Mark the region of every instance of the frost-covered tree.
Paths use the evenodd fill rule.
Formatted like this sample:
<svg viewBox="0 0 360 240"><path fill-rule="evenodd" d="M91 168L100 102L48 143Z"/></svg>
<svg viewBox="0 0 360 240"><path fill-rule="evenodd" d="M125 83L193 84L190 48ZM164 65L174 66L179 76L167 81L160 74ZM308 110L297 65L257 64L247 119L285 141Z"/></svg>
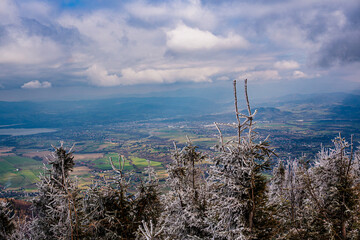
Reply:
<svg viewBox="0 0 360 240"><path fill-rule="evenodd" d="M245 93L249 116L239 113L237 105L236 82L234 80L235 111L237 123L231 124L221 124L236 128L237 134L235 138L225 143L219 127L220 123L214 123L219 131L221 144L217 148L217 155L213 160L213 164L211 167L209 180L211 187L212 194L211 201L211 208L209 212L210 225L209 229L216 239L269 239L272 235L272 228L274 224L270 210L267 204L267 182L263 172L269 169L269 159L272 153L266 140L262 142L256 142L257 135L254 131L254 125L253 118L256 112L252 113L248 100L247 89L247 82L245 79ZM243 122L239 120L245 118Z"/></svg>
<svg viewBox="0 0 360 240"><path fill-rule="evenodd" d="M85 237L92 239L133 239L137 238L139 227L142 223L142 221L157 224L162 207L159 196L158 187L158 182L155 176L154 170L150 165L146 170L148 177L145 182L141 182L135 193L130 192L129 188L133 173L124 171L125 159L119 155L118 169L114 164L113 160L110 157L110 163L116 175L110 179L103 179L97 181L85 192L83 214L85 216L82 225L87 228L85 231Z"/></svg>
<svg viewBox="0 0 360 240"><path fill-rule="evenodd" d="M160 223L158 221L162 212L163 208L160 196L159 182L156 176L155 170L151 165L148 159L148 166L145 170L146 177L145 181L141 181L137 189L137 193L135 194L134 207L134 213L135 217L134 221L138 224L142 223L145 230L146 228L144 224L149 223L152 229L159 227ZM156 235L158 236L161 234L159 233Z"/></svg>
<svg viewBox="0 0 360 240"><path fill-rule="evenodd" d="M18 239L25 240L30 240L35 239L31 236L33 236L33 233L31 228L33 223L31 220L27 219L22 219L18 218L16 222L15 220L16 225L15 223L16 228L15 229L12 233L7 239L10 240L20 240Z"/></svg>
<svg viewBox="0 0 360 240"><path fill-rule="evenodd" d="M186 145L182 150L178 150L176 146L173 155L173 161L168 167L167 171L169 175L167 181L167 185L170 189L163 199L164 207L164 211L162 216L164 221L164 234L171 239L206 239L210 236L206 230L206 218L208 194L203 172L200 166L205 157L202 153L197 151L195 145L194 147L188 139L187 147Z"/></svg>
<svg viewBox="0 0 360 240"><path fill-rule="evenodd" d="M161 236L162 232L164 228L164 226L163 226L159 229L154 228L154 226L151 220L150 221L150 228L145 221L142 221L142 226L139 227L140 233L140 239L149 240L157 240L162 239Z"/></svg>
<svg viewBox="0 0 360 240"><path fill-rule="evenodd" d="M359 155L352 150L353 143L349 144L345 139L339 136L333 140L334 145L334 149L326 149L322 148L315 160L314 165L308 169L303 171L303 183L304 189L307 195L307 205L304 209L308 209L307 213L304 217L307 224L303 226L304 230L304 234L307 238L330 239L360 239L359 224L359 185L360 181L359 168Z"/></svg>
<svg viewBox="0 0 360 240"><path fill-rule="evenodd" d="M32 239L78 239L80 236L80 225L78 215L79 203L80 205L79 190L77 187L77 183L72 180L69 175L73 168L74 164L71 148L70 151L65 151L62 142L60 148L54 147L55 150L50 157L48 163L52 167L48 168L44 166L45 169L44 174L40 175L40 180L37 185L39 194L33 201L33 211L36 216L32 223L31 229Z"/></svg>
<svg viewBox="0 0 360 240"><path fill-rule="evenodd" d="M297 159L293 160L290 159L286 162L281 160L273 170L273 175L270 183L269 192L269 203L273 208L274 212L273 217L278 224L276 228L276 239L293 239L301 231L305 212L304 211L304 203L306 196L301 180L301 168Z"/></svg>
<svg viewBox="0 0 360 240"><path fill-rule="evenodd" d="M116 175L110 179L104 179L96 181L85 193L83 210L85 216L83 225L88 227L86 234L90 239L134 239L138 225L134 226L133 201L133 195L128 190L132 174L132 172L124 172L125 159L119 155L118 168L115 167L115 166L111 157L110 160L111 165Z"/></svg>

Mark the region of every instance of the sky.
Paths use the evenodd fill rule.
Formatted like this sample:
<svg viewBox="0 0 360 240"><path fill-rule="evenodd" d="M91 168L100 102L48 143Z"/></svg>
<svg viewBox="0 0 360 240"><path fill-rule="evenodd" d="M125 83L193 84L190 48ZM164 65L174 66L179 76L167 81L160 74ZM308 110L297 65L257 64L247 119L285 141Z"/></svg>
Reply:
<svg viewBox="0 0 360 240"><path fill-rule="evenodd" d="M234 79L248 79L250 85L257 89L260 95L284 95L288 93L308 93L360 90L360 2L356 0L282 0L216 1L182 0L168 1L72 0L0 0L0 100L5 101L89 98L172 91L191 88L201 91L202 86L214 89L225 86L231 88L230 82Z"/></svg>

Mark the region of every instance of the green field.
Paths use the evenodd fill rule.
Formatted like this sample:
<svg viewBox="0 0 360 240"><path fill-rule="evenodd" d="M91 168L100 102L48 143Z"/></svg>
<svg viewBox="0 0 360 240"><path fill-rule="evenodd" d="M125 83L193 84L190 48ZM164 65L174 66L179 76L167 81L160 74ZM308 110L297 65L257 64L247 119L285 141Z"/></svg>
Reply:
<svg viewBox="0 0 360 240"><path fill-rule="evenodd" d="M133 164L140 168L143 168L148 167L148 163L146 159L142 158L134 157L130 157L131 161L132 159ZM161 167L161 163L159 162L154 161L150 161L150 165L153 167Z"/></svg>
<svg viewBox="0 0 360 240"><path fill-rule="evenodd" d="M153 132L154 135L161 138L168 139L172 140L178 143L186 143L187 141L186 135L187 136L191 139L191 140L199 137L189 131L185 131L180 129L160 129Z"/></svg>
<svg viewBox="0 0 360 240"><path fill-rule="evenodd" d="M97 168L101 170L112 170L112 169L109 158L111 157L115 167L118 168L119 168L119 155L116 153L108 153L110 154L106 154L105 157L94 160L90 162L90 164L93 168ZM132 170L133 168L130 164L128 160L125 159L125 164L124 169L125 171Z"/></svg>
<svg viewBox="0 0 360 240"><path fill-rule="evenodd" d="M85 188L95 179L99 176L112 176L113 172L108 157L112 157L115 167L119 167L119 153L125 156L124 171L134 171L137 181L145 176L144 171L148 164L147 159L154 168L162 182L167 175L164 165L171 163L171 153L174 149L173 140L179 149L186 145L187 135L198 150L208 154L212 154L211 147L219 143L218 132L201 122L189 126L188 123L168 126L168 123L153 125L148 124L136 126L132 124L112 126L108 129L104 128L87 130L81 129L52 133L43 138L31 136L12 138L3 148L8 148L7 156L0 156L0 187L12 190L23 188L27 190L35 190L35 184L42 166L41 154L52 150L51 143L59 147L58 139L66 139L65 146L68 150L75 142L76 163L72 176L77 176L81 187ZM340 132L348 139L350 133L358 133L360 122L346 121L341 122L325 120L298 120L280 121L260 121L258 125L259 138L255 141L260 141L270 135L269 142L280 158L284 157L288 158L291 152L291 157L300 157L306 154L311 158L319 151L321 144L326 147L331 147L331 139ZM235 130L231 128L222 127L224 142L229 141ZM358 139L354 138L354 143L358 143ZM33 159L20 156L35 157Z"/></svg>
<svg viewBox="0 0 360 240"><path fill-rule="evenodd" d="M112 170L112 168L110 162L110 156L115 166L115 167L119 169L119 155L116 153L110 153L108 154L107 154L102 158L97 159L89 161L89 165L93 168L103 170ZM135 167L142 170L146 167L148 167L148 163L146 159L132 156L128 158L125 157L124 166L124 170L127 171L134 170L134 166ZM160 162L154 161L150 161L150 165L157 169L162 168L163 168Z"/></svg>
<svg viewBox="0 0 360 240"><path fill-rule="evenodd" d="M22 188L29 190L34 190L36 187L35 183L39 180L39 174L43 171L42 166L43 166L42 162L34 159L18 156L4 156L0 157L0 187L10 190L14 190ZM116 153L107 153L104 157L96 159L80 160L86 163L87 166L75 164L75 170L72 176L78 176L80 179L80 183L82 186L87 185L91 182L96 174L90 173L93 171L103 171L112 170L109 158L111 157L116 168L119 168L119 155ZM133 156L126 158L125 159L124 171L129 171L133 170L137 172L144 172L144 168L148 167L148 163L146 159ZM164 171L164 168L161 164L161 162L154 161L150 161L150 165L156 169L156 171Z"/></svg>
<svg viewBox="0 0 360 240"><path fill-rule="evenodd" d="M38 176L42 169L42 162L34 160L34 159L17 156L4 156L0 158L0 186L5 187L9 189L15 189L23 187L29 189L35 188L35 183L39 180Z"/></svg>

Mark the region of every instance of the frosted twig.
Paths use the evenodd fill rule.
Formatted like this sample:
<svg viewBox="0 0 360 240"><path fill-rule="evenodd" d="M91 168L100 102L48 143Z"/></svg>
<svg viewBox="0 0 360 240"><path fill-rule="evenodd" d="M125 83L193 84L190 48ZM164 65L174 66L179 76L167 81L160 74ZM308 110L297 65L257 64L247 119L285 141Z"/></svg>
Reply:
<svg viewBox="0 0 360 240"><path fill-rule="evenodd" d="M252 115L250 106L248 97L247 86L247 79L244 80L245 88L244 86L246 100L247 104L248 112L250 117Z"/></svg>
<svg viewBox="0 0 360 240"><path fill-rule="evenodd" d="M234 94L235 110L236 116L238 123L238 142L240 145L241 141L241 123L239 115L238 106L237 98L236 85L236 80L234 80L233 83L234 90Z"/></svg>
<svg viewBox="0 0 360 240"><path fill-rule="evenodd" d="M70 147L69 153L72 153L76 144L74 142L71 148Z"/></svg>
<svg viewBox="0 0 360 240"><path fill-rule="evenodd" d="M142 226L139 226L139 229L144 237L147 239L145 240L155 240L155 236L156 238L159 234L160 235L164 228L164 226L158 231L156 232L154 229L153 224L151 219L150 222L150 230L147 224L143 219L142 221Z"/></svg>
<svg viewBox="0 0 360 240"><path fill-rule="evenodd" d="M219 133L220 137L220 141L222 148L224 147L223 136L221 131L217 123L215 121L214 123Z"/></svg>
<svg viewBox="0 0 360 240"><path fill-rule="evenodd" d="M350 157L347 169L346 175L348 175L349 172L352 164L353 158L353 133L351 136L351 145L350 143L351 150Z"/></svg>

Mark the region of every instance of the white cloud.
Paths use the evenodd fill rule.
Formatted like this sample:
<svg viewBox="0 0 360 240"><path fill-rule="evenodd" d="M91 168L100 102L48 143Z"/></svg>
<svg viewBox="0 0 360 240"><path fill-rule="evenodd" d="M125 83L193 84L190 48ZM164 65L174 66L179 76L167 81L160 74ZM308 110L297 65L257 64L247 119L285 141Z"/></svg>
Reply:
<svg viewBox="0 0 360 240"><path fill-rule="evenodd" d="M200 0L190 0L188 1L169 1L164 3L156 4L147 3L140 1L136 1L126 5L126 10L133 16L147 23L151 23L159 25L167 26L172 23L182 21L190 24L196 26L207 29L211 29L215 27L218 23L216 12L203 6Z"/></svg>
<svg viewBox="0 0 360 240"><path fill-rule="evenodd" d="M65 14L59 19L59 23L65 28L76 29L82 37L82 44L77 46L72 53L71 64L80 64L80 67L85 67L93 64L93 62L101 63L101 65L107 69L122 69L128 67L138 67L133 64L140 64L147 62L153 65L163 61L166 49L165 42L165 35L163 29L158 28L152 29L142 28L129 25L125 19L126 17L116 12L99 10L79 16L70 14Z"/></svg>
<svg viewBox="0 0 360 240"><path fill-rule="evenodd" d="M166 33L167 37L167 45L169 49L176 51L182 51L205 50L241 49L249 47L249 42L241 36L236 34L231 33L226 37L217 36L212 33L208 31L203 31L197 28L191 28L183 24L179 24L175 29L171 30Z"/></svg>
<svg viewBox="0 0 360 240"><path fill-rule="evenodd" d="M15 23L19 21L19 14L18 9L15 2L11 0L1 0L0 3L0 20L1 24L11 24Z"/></svg>
<svg viewBox="0 0 360 240"><path fill-rule="evenodd" d="M28 89L47 88L50 88L51 87L51 83L47 81L41 82L37 80L33 80L33 81L28 82L22 85L21 88Z"/></svg>
<svg viewBox="0 0 360 240"><path fill-rule="evenodd" d="M238 79L247 79L250 81L254 80L259 81L273 80L277 80L281 79L280 75L279 75L278 71L274 70L265 70L261 71L255 71L249 72L239 75Z"/></svg>
<svg viewBox="0 0 360 240"><path fill-rule="evenodd" d="M147 69L136 71L131 68L127 68L123 69L119 75L115 74L111 74L103 67L99 65L94 64L85 71L86 75L93 85L109 87L109 86L128 85L138 84L145 83L172 83L178 81L206 82L211 81L211 76L219 72L218 68L203 67L195 68L162 69Z"/></svg>
<svg viewBox="0 0 360 240"><path fill-rule="evenodd" d="M293 72L293 76L295 79L302 78L307 78L308 77L304 72L296 70L296 71Z"/></svg>
<svg viewBox="0 0 360 240"><path fill-rule="evenodd" d="M213 79L220 80L238 76L267 81L283 79L308 78L315 77L313 73L316 65L305 62L324 45L326 53L337 53L331 46L338 36L355 36L359 35L343 35L344 31L357 31L355 18L357 0L344 1L332 0L328 2L300 1L284 1L272 3L244 1L226 1L222 2L193 0L161 1L148 1L138 0L119 3L110 1L105 4L100 3L93 7L64 8L52 1L32 0L27 1L13 0L0 0L0 81L6 88L22 84L21 79L36 79L40 77L49 81L64 79L62 84L73 86L78 82L87 81L89 85L110 86L144 83L170 83L180 81L190 81L199 82ZM334 58L347 57L339 47L340 55ZM300 71L305 63L308 67L305 73ZM337 69L339 79L346 74ZM358 52L347 48L353 57ZM323 69L323 76L327 76L328 69ZM337 45L348 46L344 40ZM7 84L8 79L14 79L12 83ZM329 59L325 53L321 52L324 58Z"/></svg>
<svg viewBox="0 0 360 240"><path fill-rule="evenodd" d="M0 46L0 63L23 64L36 64L45 63L47 64L57 60L57 59L63 55L63 54L60 48L55 42L50 39L40 36L30 36L25 33L22 29L14 28L9 30L9 39L6 44Z"/></svg>
<svg viewBox="0 0 360 240"><path fill-rule="evenodd" d="M124 32L125 26L122 18L113 14L112 12L96 11L96 12L80 16L67 14L62 16L59 20L59 22L63 27L70 28L75 28L84 36L88 39L92 41L86 44L97 44L96 49L100 50L106 53L117 51L122 45L121 40L124 36Z"/></svg>
<svg viewBox="0 0 360 240"><path fill-rule="evenodd" d="M95 64L94 64L85 71L86 76L90 79L91 83L98 86L113 86L120 85L121 83L121 78L119 77L115 74L109 74L107 70L103 67L99 65Z"/></svg>
<svg viewBox="0 0 360 240"><path fill-rule="evenodd" d="M228 76L220 76L222 77L218 77L217 80L224 81L226 81L230 79Z"/></svg>
<svg viewBox="0 0 360 240"><path fill-rule="evenodd" d="M297 61L289 60L291 61L282 60L284 61L279 61L275 62L274 67L278 69L285 70L292 69L296 69L300 67L299 63L295 62Z"/></svg>
<svg viewBox="0 0 360 240"><path fill-rule="evenodd" d="M219 71L217 68L203 67L197 68L190 68L168 69L148 69L142 70L137 72L130 68L122 70L123 79L130 84L141 83L150 83L148 82L157 83L170 83L178 81L206 82L211 81L211 76Z"/></svg>

